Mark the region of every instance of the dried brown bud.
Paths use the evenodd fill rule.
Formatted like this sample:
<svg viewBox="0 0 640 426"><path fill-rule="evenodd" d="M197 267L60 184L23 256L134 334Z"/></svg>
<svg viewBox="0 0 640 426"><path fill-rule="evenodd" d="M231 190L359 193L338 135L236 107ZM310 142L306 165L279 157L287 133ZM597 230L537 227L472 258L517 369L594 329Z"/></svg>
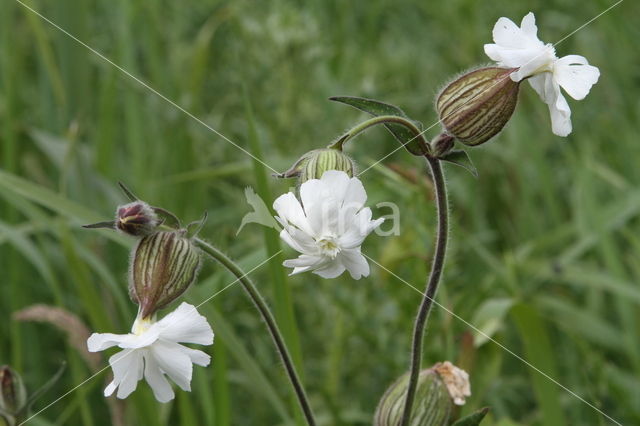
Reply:
<svg viewBox="0 0 640 426"><path fill-rule="evenodd" d="M447 132L466 145L478 145L487 141L501 131L509 120L516 106L520 82L515 82L508 76L515 70L493 67L479 69L466 73L445 87L436 100L436 108L441 122Z"/></svg>
<svg viewBox="0 0 640 426"><path fill-rule="evenodd" d="M134 236L145 236L150 234L155 231L160 222L153 208L143 201L135 201L122 206L118 207L116 216L115 227L125 233Z"/></svg>

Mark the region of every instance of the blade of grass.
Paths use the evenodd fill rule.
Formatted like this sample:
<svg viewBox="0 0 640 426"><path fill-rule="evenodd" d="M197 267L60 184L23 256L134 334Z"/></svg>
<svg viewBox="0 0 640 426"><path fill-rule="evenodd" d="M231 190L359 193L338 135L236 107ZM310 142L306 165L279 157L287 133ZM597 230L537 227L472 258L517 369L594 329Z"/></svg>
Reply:
<svg viewBox="0 0 640 426"><path fill-rule="evenodd" d="M510 314L514 320L524 346L525 358L532 364L552 377L558 377L555 362L554 355L545 325L535 310L526 304L518 304L512 308ZM555 384L536 372L529 370L534 392L540 408L542 419L542 424L557 425L567 424L560 403L561 399L560 390Z"/></svg>

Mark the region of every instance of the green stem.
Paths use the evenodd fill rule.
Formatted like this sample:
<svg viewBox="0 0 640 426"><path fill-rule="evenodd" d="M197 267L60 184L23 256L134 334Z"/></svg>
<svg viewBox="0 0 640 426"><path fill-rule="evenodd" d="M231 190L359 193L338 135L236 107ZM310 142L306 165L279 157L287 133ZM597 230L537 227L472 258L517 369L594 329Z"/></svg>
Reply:
<svg viewBox="0 0 640 426"><path fill-rule="evenodd" d="M254 304L265 322L273 340L295 392L300 405L309 426L315 426L315 422L312 411L305 392L300 380L297 374L292 360L276 322L266 302L250 279L231 259L218 249L198 238L194 238L195 244L208 255L221 264L233 274L235 275Z"/></svg>
<svg viewBox="0 0 640 426"><path fill-rule="evenodd" d="M424 331L443 270L448 236L448 211L446 186L440 160L433 158L427 157L427 163L429 164L435 188L435 194L437 207L438 225L434 256L425 294L417 314L414 326L412 345L410 379L408 385L401 426L409 426L421 365Z"/></svg>
<svg viewBox="0 0 640 426"><path fill-rule="evenodd" d="M421 131L409 120L400 116L388 115L383 115L374 117L359 124L352 128L335 142L329 148L342 150L344 143L371 127L372 127L378 124L391 123L400 124L408 128L416 135L414 139L421 139L425 146L428 146L428 142L424 138Z"/></svg>

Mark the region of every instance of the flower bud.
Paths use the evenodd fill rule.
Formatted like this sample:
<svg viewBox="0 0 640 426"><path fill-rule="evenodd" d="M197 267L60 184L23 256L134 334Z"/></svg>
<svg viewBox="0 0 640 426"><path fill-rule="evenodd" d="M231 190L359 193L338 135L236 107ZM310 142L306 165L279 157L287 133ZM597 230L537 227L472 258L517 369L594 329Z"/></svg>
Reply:
<svg viewBox="0 0 640 426"><path fill-rule="evenodd" d="M153 208L143 201L135 201L118 207L116 216L115 227L125 233L134 236L145 236L150 234L155 231L160 222Z"/></svg>
<svg viewBox="0 0 640 426"><path fill-rule="evenodd" d="M487 141L501 131L509 120L516 106L519 87L519 82L515 82L508 76L515 70L493 67L479 69L466 73L448 85L439 95L436 100L436 107L440 120L446 131L463 143L470 146L478 145Z"/></svg>
<svg viewBox="0 0 640 426"><path fill-rule="evenodd" d="M452 417L454 405L464 405L464 397L470 395L468 376L466 372L454 366L446 360L444 363L438 363L431 368L421 371L416 390L412 413L409 425L414 426L439 426L448 425ZM374 426L399 426L402 419L409 380L409 373L405 373L394 383L389 387L379 402L374 419Z"/></svg>
<svg viewBox="0 0 640 426"><path fill-rule="evenodd" d="M336 170L345 172L349 177L353 177L355 170L355 165L352 159L340 150L332 148L313 150L301 169L300 180L301 184L311 179L320 179L324 173L329 170Z"/></svg>
<svg viewBox="0 0 640 426"><path fill-rule="evenodd" d="M132 299L140 305L140 318L148 317L180 296L195 280L200 264L200 253L189 238L184 237L183 232L166 232L162 231L143 237L135 248L132 260L130 278L130 292Z"/></svg>
<svg viewBox="0 0 640 426"><path fill-rule="evenodd" d="M20 376L8 366L2 366L0 369L0 413L6 413L7 415L14 416L20 412L25 407L27 400L27 395L25 387Z"/></svg>

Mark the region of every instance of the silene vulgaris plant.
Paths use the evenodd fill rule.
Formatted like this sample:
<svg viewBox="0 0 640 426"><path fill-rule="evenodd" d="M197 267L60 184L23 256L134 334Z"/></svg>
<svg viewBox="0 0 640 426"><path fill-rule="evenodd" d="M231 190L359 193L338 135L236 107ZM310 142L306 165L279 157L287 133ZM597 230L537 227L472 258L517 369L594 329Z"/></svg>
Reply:
<svg viewBox="0 0 640 426"><path fill-rule="evenodd" d="M384 125L411 155L424 158L429 168L434 187L438 220L434 255L423 298L416 315L410 351L409 372L403 375L389 388L380 401L374 419L375 426L422 425L479 424L488 409L482 409L463 419L456 419L455 405L462 405L471 392L468 374L446 360L428 369L421 370L424 331L444 268L449 229L447 191L442 165L443 161L456 164L477 175L469 156L457 144L473 147L491 140L506 126L515 111L522 81L527 80L550 110L552 133L566 137L572 130L569 106L560 89L564 89L573 99L582 100L599 78L599 70L581 56L573 55L557 58L554 46L538 40L534 14L529 12L523 19L520 27L507 18L499 18L493 29L493 44L484 45L485 52L496 64L472 69L449 82L436 97L435 106L442 128L441 133L429 141L420 122L407 116L399 107L375 100L356 97L334 97L330 100L347 104L369 114L373 117L355 126L325 148L316 149L304 155L287 171L277 176L298 179L297 191L281 195L273 204L277 220L282 226L280 238L299 254L298 258L285 261L284 266L292 269L292 274L311 272L325 278L336 278L346 270L355 280L369 275L369 265L360 248L366 236L382 223L380 219L372 220L371 210L365 206L367 196L363 183L357 176L355 163L343 150L348 143L367 129L379 125Z"/></svg>
<svg viewBox="0 0 640 426"><path fill-rule="evenodd" d="M561 90L576 100L582 100L599 78L599 70L581 56L571 55L557 58L554 46L538 40L534 14L528 13L519 26L507 18L499 18L493 29L493 43L484 45L485 52L496 64L475 68L457 77L445 86L435 99L435 106L442 128L441 132L429 141L425 135L426 130L420 122L407 116L399 107L375 100L356 97L332 97L334 101L354 107L371 115L370 119L358 124L328 145L306 153L288 170L277 177L297 179L296 189L274 199L275 222L269 215L271 226L279 226L280 238L298 254L283 263L291 274L312 273L326 279L336 279L346 273L355 280L370 276L370 265L361 248L366 238L383 223L384 218L373 218L367 203L365 184L358 175L356 162L343 151L350 142L371 127L383 124L408 153L425 160L434 187L437 224L434 254L426 281L424 295L416 314L409 351L408 371L400 375L381 397L374 418L374 426L478 425L488 410L484 409L458 420L458 408L471 393L469 374L447 361L431 363L433 367L422 369L424 332L443 272L449 235L449 210L442 162L456 164L477 175L469 156L459 145L474 147L491 140L507 125L516 108L522 81L526 80L549 108L553 134L566 137L572 130L569 105ZM194 306L178 300L196 280L203 256L210 257L232 273L243 287L267 327L306 422L315 426L316 421L305 391L278 326L267 304L249 277L225 254L198 236L207 217L186 226L171 212L144 202L121 185L129 202L117 208L115 220L85 226L89 228L109 228L137 239L130 256L129 293L138 310L130 329L114 334L101 329L87 339L88 351L97 352L116 347L121 349L108 359L114 376L103 395L127 398L144 378L159 402L165 403L176 397L172 383L189 392L195 365L207 367L212 359L203 351L186 345L196 345L200 348L213 344L214 332L208 321ZM24 417L34 397L29 398L19 376L7 366L0 369L0 418L12 424ZM178 306L168 313L160 312L174 303Z"/></svg>

